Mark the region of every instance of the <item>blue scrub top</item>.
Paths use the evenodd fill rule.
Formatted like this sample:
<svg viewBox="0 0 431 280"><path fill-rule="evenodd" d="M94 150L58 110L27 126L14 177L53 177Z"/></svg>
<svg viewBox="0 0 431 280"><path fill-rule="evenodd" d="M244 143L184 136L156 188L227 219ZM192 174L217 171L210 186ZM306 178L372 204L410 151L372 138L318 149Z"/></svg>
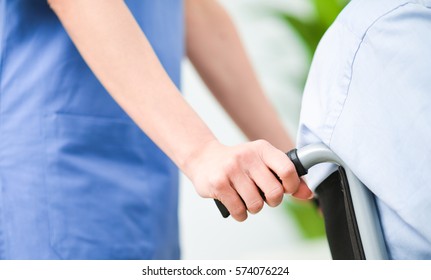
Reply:
<svg viewBox="0 0 431 280"><path fill-rule="evenodd" d="M139 129L109 95L90 70L72 43L58 19L44 0L2 0L0 4L0 258L13 259L178 259L179 255L177 204L178 196L178 170L159 148ZM126 3L151 43L161 62L172 80L179 86L180 76L180 64L183 54L183 13L181 0L136 1L131 0Z"/></svg>

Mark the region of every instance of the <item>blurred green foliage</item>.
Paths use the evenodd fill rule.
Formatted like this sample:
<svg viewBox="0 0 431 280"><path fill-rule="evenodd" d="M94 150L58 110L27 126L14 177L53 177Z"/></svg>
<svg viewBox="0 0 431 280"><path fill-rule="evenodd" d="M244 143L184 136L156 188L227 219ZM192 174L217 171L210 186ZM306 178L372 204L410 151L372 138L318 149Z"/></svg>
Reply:
<svg viewBox="0 0 431 280"><path fill-rule="evenodd" d="M289 199L285 204L284 202L284 207L288 214L293 217L298 229L301 236L306 239L312 239L321 238L326 236L325 232L324 223L322 215L313 202L305 201L294 199Z"/></svg>
<svg viewBox="0 0 431 280"><path fill-rule="evenodd" d="M309 2L314 12L310 15L302 15L286 14L288 13L281 14L281 18L293 29L305 46L310 62L312 58L319 42L322 37L341 11L347 4L350 0L303 0Z"/></svg>

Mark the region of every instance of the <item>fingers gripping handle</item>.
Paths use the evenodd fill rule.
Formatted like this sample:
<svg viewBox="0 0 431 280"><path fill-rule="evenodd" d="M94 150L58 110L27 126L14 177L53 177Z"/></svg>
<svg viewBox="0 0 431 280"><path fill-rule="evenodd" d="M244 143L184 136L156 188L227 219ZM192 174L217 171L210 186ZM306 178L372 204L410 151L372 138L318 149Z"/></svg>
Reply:
<svg viewBox="0 0 431 280"><path fill-rule="evenodd" d="M297 149L293 149L286 153L290 160L291 160L295 167L295 169L299 177L300 177L307 174L308 170L303 166L298 157L297 153ZM228 210L219 200L215 199L214 200L219 210L224 218L228 218L230 214ZM260 191L260 192L263 198L265 196L264 195L262 191ZM280 182L280 180L276 175L276 177Z"/></svg>

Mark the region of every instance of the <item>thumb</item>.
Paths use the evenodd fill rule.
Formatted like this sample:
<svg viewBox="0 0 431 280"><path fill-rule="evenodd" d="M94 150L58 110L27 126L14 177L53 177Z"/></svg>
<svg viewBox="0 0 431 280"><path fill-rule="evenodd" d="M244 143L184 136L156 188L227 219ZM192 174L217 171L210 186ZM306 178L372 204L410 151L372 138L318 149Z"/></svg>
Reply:
<svg viewBox="0 0 431 280"><path fill-rule="evenodd" d="M303 179L301 178L299 186L296 192L291 195L294 197L300 199L309 199L313 198L313 193L309 188Z"/></svg>

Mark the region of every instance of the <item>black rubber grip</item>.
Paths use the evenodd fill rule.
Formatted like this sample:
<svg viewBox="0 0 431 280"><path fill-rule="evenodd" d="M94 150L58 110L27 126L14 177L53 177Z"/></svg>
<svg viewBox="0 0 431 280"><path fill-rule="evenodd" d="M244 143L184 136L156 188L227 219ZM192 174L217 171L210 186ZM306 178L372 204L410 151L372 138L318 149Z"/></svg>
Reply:
<svg viewBox="0 0 431 280"><path fill-rule="evenodd" d="M299 177L300 177L307 174L308 170L304 168L298 157L297 153L297 149L294 149L285 154L287 155L294 165L297 173ZM230 214L228 210L224 205L223 203L216 199L214 199L215 202L219 210L224 218L226 218L230 216ZM261 196L265 199L264 193L259 189ZM281 182L280 178L273 172L274 176L278 179L277 180Z"/></svg>
<svg viewBox="0 0 431 280"><path fill-rule="evenodd" d="M305 168L304 167L300 161L298 156L297 153L297 149L293 149L288 152L287 155L294 165L297 173L299 177L306 175L308 172L309 171Z"/></svg>
<svg viewBox="0 0 431 280"><path fill-rule="evenodd" d="M223 203L216 199L214 199L215 202L219 210L223 217L224 218L226 218L230 216L230 214L229 210L225 207Z"/></svg>

